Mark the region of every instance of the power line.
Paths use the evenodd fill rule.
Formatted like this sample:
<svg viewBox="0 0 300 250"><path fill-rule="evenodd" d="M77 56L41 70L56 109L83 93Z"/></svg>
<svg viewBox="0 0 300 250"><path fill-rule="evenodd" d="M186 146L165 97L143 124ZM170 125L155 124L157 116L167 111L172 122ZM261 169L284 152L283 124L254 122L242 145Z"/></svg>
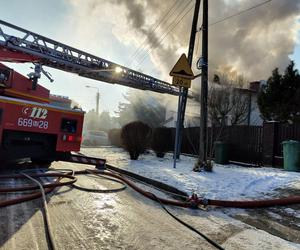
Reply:
<svg viewBox="0 0 300 250"><path fill-rule="evenodd" d="M212 26L218 24L227 20L234 17L244 14L244 13L254 9L262 6L272 1L273 0L267 0L263 2L250 7L234 14L221 19L209 24L209 26ZM176 26L191 10L192 8L175 24L175 26L170 29L162 39L162 40L159 41L158 45L155 46L155 48L157 48L165 38ZM146 52L146 53L141 59L139 63L140 66L144 61L146 58L146 57L151 51L152 49L150 48L154 46L151 46ZM169 24L168 29L170 26ZM186 7L185 5L185 7L184 10ZM200 29L201 31L201 28Z"/></svg>
<svg viewBox="0 0 300 250"><path fill-rule="evenodd" d="M232 18L243 14L254 9L262 6L272 1L273 0L267 0L263 2L250 7L234 14L223 18L214 22L209 24L208 27L213 26L220 23ZM184 15L169 31L165 33L164 37L159 41L158 45L156 45L154 49L157 48L170 32L176 27L179 22L181 22L184 17L190 12L193 7L193 5ZM149 46L151 47L144 53L146 53L142 58L139 63L139 66L143 63L146 58L146 57L151 51L153 46ZM202 30L201 29L201 26L200 28L198 31ZM186 7L182 10L184 11L184 9L188 6L184 6ZM168 29L170 26L169 24Z"/></svg>
<svg viewBox="0 0 300 250"><path fill-rule="evenodd" d="M221 19L209 24L209 26L212 26L225 21L229 19L240 15L244 13L259 7L268 3L272 1L273 0L268 0L263 2L248 8L234 14Z"/></svg>
<svg viewBox="0 0 300 250"><path fill-rule="evenodd" d="M142 64L146 58L152 50L157 48L170 33L170 32L174 30L174 29L184 18L188 14L189 14L192 9L193 9L194 5L192 5L184 14L175 24L173 23L172 23L167 27L168 31L164 33L161 37L162 37L159 41L157 45L153 46L153 45L147 50L145 55L143 56L139 62L138 61L139 66L142 65ZM183 12L188 8L188 6L191 2L191 1L184 7ZM173 27L170 26L174 25L173 26Z"/></svg>
<svg viewBox="0 0 300 250"><path fill-rule="evenodd" d="M165 38L168 33L172 31L177 24L182 20L181 18L178 22L175 21L179 18L181 13L182 13L186 10L188 6L192 1L192 0L189 1L189 2L185 4L183 8L181 10L179 14L172 20L171 21L167 27L166 26L166 31L159 37L158 38L159 40L157 44L151 44L149 48L145 51L143 56L140 57L140 60L136 61L139 67L146 58L150 51L152 51L152 48L157 48ZM174 25L174 21L175 22L175 26L172 26L174 27L170 29L171 26Z"/></svg>
<svg viewBox="0 0 300 250"><path fill-rule="evenodd" d="M209 24L208 26L210 27L228 20L229 19L230 19L237 16L244 14L244 13L254 9L262 6L272 1L273 0L267 0L265 1L260 3L245 9L238 12L229 16L225 17L214 22ZM209 59L208 62L209 64L213 64L217 69L218 66L210 61ZM197 31L200 31L202 27L199 27L201 28Z"/></svg>
<svg viewBox="0 0 300 250"><path fill-rule="evenodd" d="M183 2L178 0L171 6L171 7L167 13L163 15L163 17L156 23L155 27L152 27L151 31L150 29L150 33L154 33L159 27L162 24L166 21L167 21L168 17L170 13L175 11L177 10L179 6L181 6ZM136 59L134 58L145 48L144 44L145 45L147 41L147 36L144 40L131 56L132 60L132 61ZM175 8L175 7L179 2L181 4ZM129 63L132 64L132 63L133 62Z"/></svg>

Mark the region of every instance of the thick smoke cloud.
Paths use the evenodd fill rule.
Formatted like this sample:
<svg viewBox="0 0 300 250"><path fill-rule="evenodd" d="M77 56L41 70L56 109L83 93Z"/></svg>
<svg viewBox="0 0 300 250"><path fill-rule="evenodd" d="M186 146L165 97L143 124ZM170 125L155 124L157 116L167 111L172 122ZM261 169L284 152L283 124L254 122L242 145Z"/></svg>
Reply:
<svg viewBox="0 0 300 250"><path fill-rule="evenodd" d="M165 37L166 32L193 6L195 0L84 0L67 0L70 6L69 21L74 28L69 36L72 41L78 41L79 48L89 48L89 51L103 57L155 76L170 82L169 71L182 53L187 53L189 39L192 20L193 8L169 34ZM223 22L209 27L209 69L211 75L218 71L223 71L240 74L250 81L264 79L270 76L272 70L276 67L283 69L287 66L288 62L297 41L297 32L300 28L299 22L300 16L300 0L272 0L271 2ZM209 24L260 3L265 0L209 0ZM120 43L131 48L143 46L138 52L123 50L122 55L123 61L120 61L120 53L110 40L111 32ZM194 55L194 69L196 73L195 64L201 53L201 34L197 33ZM157 22L163 19L167 22L155 29ZM202 14L199 15L198 28L202 22ZM194 81L193 86L197 88L200 79ZM152 61L154 68L149 67L148 59ZM167 15L174 3L176 7ZM173 98L174 107L176 108L176 98Z"/></svg>
<svg viewBox="0 0 300 250"><path fill-rule="evenodd" d="M272 70L276 67L284 68L288 64L289 56L293 51L296 41L297 34L300 5L300 0L273 0L265 5L232 18L228 20L210 27L209 32L209 62L210 70L213 71L217 69L233 71L246 77L251 80L256 80L265 78L269 76ZM128 22L131 26L132 32L136 32L141 34L141 40L146 39L149 48L157 48L150 50L150 55L152 60L161 70L165 77L178 57L179 52L187 51L187 47L191 22L191 18L193 11L190 11L189 16L180 23L164 43L157 47L158 41L167 29L168 23L153 33L153 20L160 20L167 11L176 2L173 0L167 0L163 1L159 0L144 1L134 0L111 0L111 4L117 4L124 7ZM209 23L212 23L223 18L262 2L263 1L231 0L233 1L219 0L209 0ZM184 5L190 1L179 1L182 7L181 12ZM199 27L202 21L200 16L199 23ZM200 39L196 41L201 43Z"/></svg>

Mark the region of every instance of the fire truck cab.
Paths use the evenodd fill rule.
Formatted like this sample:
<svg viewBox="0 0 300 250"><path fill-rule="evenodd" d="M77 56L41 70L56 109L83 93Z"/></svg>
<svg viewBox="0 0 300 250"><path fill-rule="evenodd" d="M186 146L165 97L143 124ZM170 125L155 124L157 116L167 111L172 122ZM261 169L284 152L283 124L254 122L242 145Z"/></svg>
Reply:
<svg viewBox="0 0 300 250"><path fill-rule="evenodd" d="M80 110L50 104L50 91L39 84L8 67L0 63L0 156L1 162L14 160L18 159L29 158L34 162L50 162L66 155L73 151L79 151L80 147L84 112Z"/></svg>

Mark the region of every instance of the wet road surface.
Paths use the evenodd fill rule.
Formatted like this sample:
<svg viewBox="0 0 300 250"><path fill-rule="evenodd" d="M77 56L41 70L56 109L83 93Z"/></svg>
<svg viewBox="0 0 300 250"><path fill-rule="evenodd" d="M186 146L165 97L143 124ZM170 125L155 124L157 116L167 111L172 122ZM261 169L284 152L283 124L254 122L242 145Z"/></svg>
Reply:
<svg viewBox="0 0 300 250"><path fill-rule="evenodd" d="M116 193L93 193L85 192L69 187L63 187L47 196L51 222L51 229L53 233L57 249L172 249L216 249L202 238L177 222L162 210L160 205L143 197L129 188L124 191ZM204 211L174 208L169 207L172 212L220 244L227 249L299 249L299 246L263 231L259 230L228 215L221 210L214 210ZM0 209L0 249L47 249L44 226L41 210L42 204L41 199L32 201ZM79 176L77 185L93 188L117 188L119 184L110 182L101 178L85 176ZM57 162L50 167L59 168L71 168L75 170L82 170L88 166ZM0 199L11 198L19 194L1 195ZM9 180L11 185L21 184L22 181Z"/></svg>

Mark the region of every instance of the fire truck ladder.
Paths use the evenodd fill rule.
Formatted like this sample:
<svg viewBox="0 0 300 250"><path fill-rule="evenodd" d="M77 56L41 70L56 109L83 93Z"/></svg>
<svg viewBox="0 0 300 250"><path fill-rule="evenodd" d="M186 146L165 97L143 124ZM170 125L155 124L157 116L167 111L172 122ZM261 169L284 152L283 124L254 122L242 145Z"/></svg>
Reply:
<svg viewBox="0 0 300 250"><path fill-rule="evenodd" d="M120 65L101 58L53 40L27 30L4 21L0 20L0 61L17 62L32 62L36 63L68 72L77 74L80 76L113 84L118 84L142 90L148 90L160 93L165 93L173 95L178 95L178 89L168 83L155 78Z"/></svg>

